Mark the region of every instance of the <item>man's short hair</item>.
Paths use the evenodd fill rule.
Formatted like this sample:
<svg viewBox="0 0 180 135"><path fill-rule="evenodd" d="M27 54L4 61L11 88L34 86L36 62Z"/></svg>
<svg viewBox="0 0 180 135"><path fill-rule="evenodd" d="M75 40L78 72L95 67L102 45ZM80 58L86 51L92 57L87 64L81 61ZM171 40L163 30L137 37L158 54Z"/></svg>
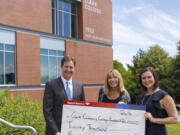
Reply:
<svg viewBox="0 0 180 135"><path fill-rule="evenodd" d="M62 60L61 61L61 68L63 66L65 62L70 61L72 61L75 67L76 63L75 59L71 56L64 56Z"/></svg>

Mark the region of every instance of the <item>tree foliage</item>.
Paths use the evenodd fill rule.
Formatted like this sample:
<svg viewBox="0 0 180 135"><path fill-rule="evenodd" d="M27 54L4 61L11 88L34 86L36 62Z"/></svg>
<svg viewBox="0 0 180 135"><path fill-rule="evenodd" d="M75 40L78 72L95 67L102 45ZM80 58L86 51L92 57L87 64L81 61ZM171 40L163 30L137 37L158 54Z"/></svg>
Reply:
<svg viewBox="0 0 180 135"><path fill-rule="evenodd" d="M173 62L172 76L172 80L173 84L174 92L176 102L180 103L180 40L177 44L177 47L178 53L174 61Z"/></svg>
<svg viewBox="0 0 180 135"><path fill-rule="evenodd" d="M40 103L29 101L29 99L27 95L22 95L17 97L9 96L9 91L1 92L0 90L0 118L1 118L13 124L14 125L20 125L31 126L35 128L38 134L39 135L44 135L45 131L45 121L43 116L42 107L42 103ZM24 129L15 129L8 126L2 123L0 123L0 135L31 135L33 134L32 131Z"/></svg>
<svg viewBox="0 0 180 135"><path fill-rule="evenodd" d="M124 82L124 85L126 89L129 93L131 97L132 103L135 101L133 97L134 93L134 89L136 86L136 85L133 80L132 78L131 71L132 70L127 70L122 66L124 65L116 60L114 60L113 64L114 62L114 68L118 70L121 74Z"/></svg>
<svg viewBox="0 0 180 135"><path fill-rule="evenodd" d="M114 61L114 68L116 69L122 74L125 86L130 94L132 99L132 103L135 103L136 94L137 95L141 92L139 84L139 74L142 69L149 66L153 67L156 71L158 75L159 79L159 84L160 88L166 91L174 98L176 102L180 103L180 40L177 44L177 48L178 52L177 56L175 58L171 57L169 57L167 53L158 45L151 46L147 51L142 51L144 50L140 49L139 50L132 60L133 65L127 65L128 67L127 71L120 62L116 61Z"/></svg>
<svg viewBox="0 0 180 135"><path fill-rule="evenodd" d="M169 69L172 69L172 58L168 57L168 55L160 46L156 45L155 46L151 46L146 52L141 50L138 51L137 55L133 57L133 66L128 66L132 71L134 77L134 81L138 84L138 80L139 72L145 67L151 66L152 67L155 69L158 75L159 79L159 84L161 89L165 89L166 90L172 94L173 89L171 83L171 79L169 76L171 70ZM137 85L136 89L140 89L141 88Z"/></svg>
<svg viewBox="0 0 180 135"><path fill-rule="evenodd" d="M168 54L161 48L157 45L153 46L151 46L147 52L145 52L141 50L140 49L136 56L133 57L133 66L129 66L129 67L133 72L134 74L138 74L142 68L143 69L145 67L150 66L155 68L158 73L160 79L164 78L165 77L170 65L172 64L172 61L170 57L168 57Z"/></svg>

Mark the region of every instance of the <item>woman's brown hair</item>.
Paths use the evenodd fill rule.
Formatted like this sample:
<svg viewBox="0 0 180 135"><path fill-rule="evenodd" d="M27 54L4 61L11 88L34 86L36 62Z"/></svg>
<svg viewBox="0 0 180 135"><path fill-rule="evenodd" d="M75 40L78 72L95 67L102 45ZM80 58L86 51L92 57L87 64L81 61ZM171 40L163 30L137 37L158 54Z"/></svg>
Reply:
<svg viewBox="0 0 180 135"><path fill-rule="evenodd" d="M141 79L142 74L148 71L150 71L152 74L154 78L155 82L153 87L153 91L154 90L159 87L158 80L158 76L156 72L153 67L146 67L142 70L141 71L139 75L139 82L143 91L144 89L146 92L147 88L142 84L142 77Z"/></svg>

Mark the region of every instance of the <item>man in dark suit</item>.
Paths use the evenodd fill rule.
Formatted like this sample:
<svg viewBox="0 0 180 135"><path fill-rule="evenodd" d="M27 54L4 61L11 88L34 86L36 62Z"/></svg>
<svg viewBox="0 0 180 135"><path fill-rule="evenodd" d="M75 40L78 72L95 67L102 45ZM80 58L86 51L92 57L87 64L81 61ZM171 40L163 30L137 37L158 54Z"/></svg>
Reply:
<svg viewBox="0 0 180 135"><path fill-rule="evenodd" d="M84 90L82 85L76 81L72 79L72 76L74 72L75 65L76 63L74 58L69 56L66 56L62 59L61 64L62 75L58 78L46 83L43 101L43 111L46 123L46 135L60 135L61 129L62 112L63 104L63 100L78 100L83 101L85 100L84 95ZM68 87L67 85L68 82Z"/></svg>

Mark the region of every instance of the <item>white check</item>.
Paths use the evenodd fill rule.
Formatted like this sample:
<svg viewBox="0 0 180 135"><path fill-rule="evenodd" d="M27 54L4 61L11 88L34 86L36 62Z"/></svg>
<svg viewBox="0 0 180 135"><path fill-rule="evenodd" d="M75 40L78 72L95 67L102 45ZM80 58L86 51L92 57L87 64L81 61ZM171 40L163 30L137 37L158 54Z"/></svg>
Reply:
<svg viewBox="0 0 180 135"><path fill-rule="evenodd" d="M63 109L62 123L61 132L62 135L144 135L145 133L145 120L144 116L145 110L145 106L133 105L123 105L113 104L101 103L89 102L69 101L68 100L64 102Z"/></svg>

